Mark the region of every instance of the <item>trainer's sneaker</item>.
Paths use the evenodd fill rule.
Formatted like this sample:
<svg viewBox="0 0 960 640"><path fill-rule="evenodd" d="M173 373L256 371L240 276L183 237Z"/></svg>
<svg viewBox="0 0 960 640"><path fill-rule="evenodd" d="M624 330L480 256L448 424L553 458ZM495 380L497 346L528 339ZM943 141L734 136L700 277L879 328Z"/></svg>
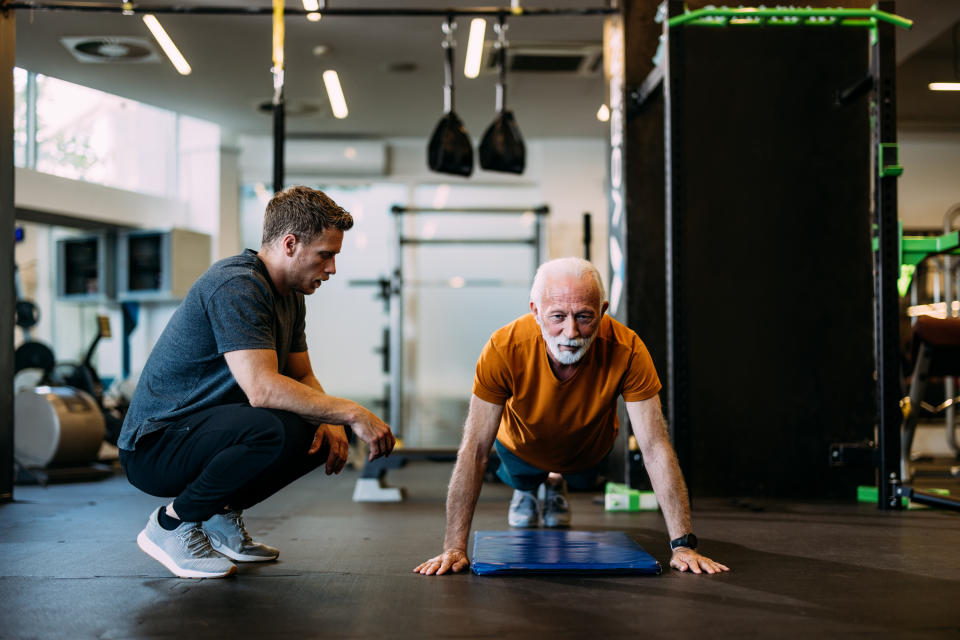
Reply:
<svg viewBox="0 0 960 640"><path fill-rule="evenodd" d="M219 578L228 576L236 572L236 565L213 550L199 523L184 522L171 532L160 526L158 519L159 509L151 514L146 526L137 537L138 546L146 553L161 563L176 576L183 578Z"/></svg>
<svg viewBox="0 0 960 640"><path fill-rule="evenodd" d="M533 492L527 492L518 490L514 490L508 513L508 522L511 527L525 528L536 527L539 525L540 508L539 502Z"/></svg>
<svg viewBox="0 0 960 640"><path fill-rule="evenodd" d="M223 514L215 515L203 523L203 528L214 550L236 561L243 562L259 562L275 560L279 554L279 550L264 544L253 541L246 530L240 511L231 511Z"/></svg>
<svg viewBox="0 0 960 640"><path fill-rule="evenodd" d="M567 488L565 480L557 485L552 485L548 483L543 483L543 526L549 528L556 528L569 527L571 522L571 516L569 504L567 497Z"/></svg>

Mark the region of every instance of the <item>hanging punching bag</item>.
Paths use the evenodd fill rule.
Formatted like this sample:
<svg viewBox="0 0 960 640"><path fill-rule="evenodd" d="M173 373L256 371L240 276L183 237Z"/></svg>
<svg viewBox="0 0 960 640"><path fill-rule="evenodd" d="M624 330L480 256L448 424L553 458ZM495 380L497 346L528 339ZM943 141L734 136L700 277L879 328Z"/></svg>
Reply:
<svg viewBox="0 0 960 640"><path fill-rule="evenodd" d="M522 174L525 167L525 146L515 118L512 112L506 109L506 50L507 44L505 36L506 28L504 16L500 15L500 22L496 27L499 36L497 44L499 74L496 105L498 113L494 121L484 133L479 148L480 166L486 170Z"/></svg>
<svg viewBox="0 0 960 640"><path fill-rule="evenodd" d="M471 175L473 168L473 147L463 123L454 111L454 95L453 72L454 45L453 34L457 24L449 18L442 28L446 36L443 43L445 80L444 93L444 115L434 130L428 145L428 166L432 171L465 176Z"/></svg>

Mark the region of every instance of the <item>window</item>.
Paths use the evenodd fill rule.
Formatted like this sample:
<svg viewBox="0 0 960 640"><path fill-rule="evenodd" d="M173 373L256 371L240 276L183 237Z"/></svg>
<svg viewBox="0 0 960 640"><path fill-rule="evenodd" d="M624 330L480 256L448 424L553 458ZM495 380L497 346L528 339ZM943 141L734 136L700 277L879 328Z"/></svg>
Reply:
<svg viewBox="0 0 960 640"><path fill-rule="evenodd" d="M14 166L24 167L26 163L27 119L27 101L26 97L28 74L26 70L15 67L13 75L14 85Z"/></svg>
<svg viewBox="0 0 960 640"><path fill-rule="evenodd" d="M36 170L51 174L154 195L171 195L176 193L176 117L175 113L43 75L37 77L37 145Z"/></svg>

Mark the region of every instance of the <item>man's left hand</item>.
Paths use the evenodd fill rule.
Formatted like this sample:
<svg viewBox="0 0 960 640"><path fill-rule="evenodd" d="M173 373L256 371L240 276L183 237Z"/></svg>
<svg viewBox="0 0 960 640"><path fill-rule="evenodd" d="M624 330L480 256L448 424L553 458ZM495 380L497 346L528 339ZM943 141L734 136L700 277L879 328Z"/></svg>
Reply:
<svg viewBox="0 0 960 640"><path fill-rule="evenodd" d="M325 441L329 446L329 452L326 462L326 475L337 474L343 469L348 457L348 442L342 425L321 424L317 428L313 441L308 451L310 455L316 454L322 447Z"/></svg>
<svg viewBox="0 0 960 640"><path fill-rule="evenodd" d="M683 547L679 547L673 551L670 566L682 572L691 571L692 573L699 574L705 572L710 574L729 571L728 567L698 553L694 550Z"/></svg>

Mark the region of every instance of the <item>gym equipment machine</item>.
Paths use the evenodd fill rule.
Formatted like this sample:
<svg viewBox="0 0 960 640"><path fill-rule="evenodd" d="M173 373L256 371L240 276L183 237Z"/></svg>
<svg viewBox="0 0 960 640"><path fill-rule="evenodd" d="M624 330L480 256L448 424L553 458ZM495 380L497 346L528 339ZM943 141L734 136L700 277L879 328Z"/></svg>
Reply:
<svg viewBox="0 0 960 640"><path fill-rule="evenodd" d="M389 314L389 331L385 334L384 347L390 378L387 404L388 422L399 439L410 436L406 419L404 400L404 353L403 344L405 292L410 287L426 284L403 277L404 249L411 248L449 246L498 246L511 245L528 246L532 249L530 280L542 260L542 217L549 214L549 207L543 205L531 208L423 208L396 206L392 208L395 224L393 257L394 263L390 279L377 281L386 308ZM532 216L533 226L532 233L526 237L472 237L430 238L404 233L404 217L422 214L504 216ZM354 490L353 500L366 502L399 501L403 499L403 489L384 486L383 481L388 469L403 466L408 459L455 460L456 450L418 446L398 449L388 458L381 458L366 464ZM503 282L495 280L464 280L459 286L503 286ZM365 280L355 284L371 284Z"/></svg>
<svg viewBox="0 0 960 640"><path fill-rule="evenodd" d="M891 2L874 9L757 8L687 10L681 1L664 3L662 44L647 83L625 93L632 134L649 136L629 143L656 149L661 132L665 158L640 159L626 178L630 201L651 204L628 211L630 232L624 245L630 289L652 293L627 299L628 324L643 337L662 372L670 431L692 495L841 498L871 477L866 469L831 470L828 449L838 439L858 440L872 434L878 411L885 443L899 441L897 299L889 251L895 261L897 152L894 105L893 29L912 24L893 13ZM877 217L879 281L874 295L870 245L871 212ZM881 462L884 478L900 464L896 449ZM826 253L825 234L845 249L842 257Z"/></svg>
<svg viewBox="0 0 960 640"><path fill-rule="evenodd" d="M98 403L88 392L56 380L55 357L49 347L32 339L30 330L39 321L39 311L32 302L22 299L19 274L15 267L16 309L16 324L22 328L25 340L15 352L15 374L36 370L35 383L19 390L14 396L13 434L14 438L14 463L18 470L16 481L20 483L79 480L86 480L104 477L113 473L110 469L95 462L106 433L105 415ZM99 379L88 362L101 335L98 335L88 352L83 365L70 367L69 372L84 376L81 382L99 386Z"/></svg>

